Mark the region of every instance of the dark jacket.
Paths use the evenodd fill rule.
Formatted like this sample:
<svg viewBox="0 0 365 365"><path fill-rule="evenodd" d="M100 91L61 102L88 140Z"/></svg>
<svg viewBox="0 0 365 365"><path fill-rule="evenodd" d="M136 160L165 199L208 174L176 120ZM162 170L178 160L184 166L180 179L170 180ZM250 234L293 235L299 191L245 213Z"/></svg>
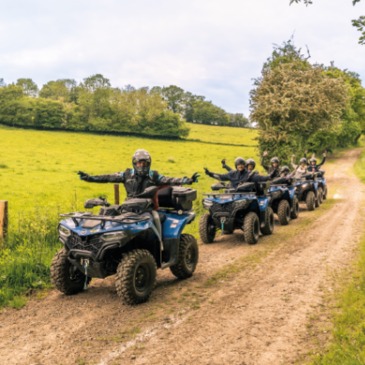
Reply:
<svg viewBox="0 0 365 365"><path fill-rule="evenodd" d="M82 180L89 182L102 183L123 183L127 194L127 198L132 198L141 193L148 187L152 186L173 185L192 184L192 179L186 177L182 178L172 178L161 175L156 171L150 170L148 176L141 176L135 173L134 169L127 168L124 172L120 172L113 174L92 176L88 175L82 177Z"/></svg>
<svg viewBox="0 0 365 365"><path fill-rule="evenodd" d="M320 164L316 164L315 166L309 165L307 169L310 172L315 172L319 171L319 168L325 163L326 159L326 157L323 157L323 158Z"/></svg>
<svg viewBox="0 0 365 365"><path fill-rule="evenodd" d="M266 181L270 179L270 177L268 176L263 176L259 175L256 171L250 173L245 169L241 171L235 170L231 170L226 174L219 174L211 172L210 171L208 175L218 180L223 181L230 181L233 188L237 188L238 186L239 185L245 182L257 182Z"/></svg>
<svg viewBox="0 0 365 365"><path fill-rule="evenodd" d="M270 177L274 179L275 178L280 177L280 166L279 166L276 168L275 169L272 165L268 165L265 161L265 160L264 156L261 160L261 164L262 166L267 172L270 176Z"/></svg>

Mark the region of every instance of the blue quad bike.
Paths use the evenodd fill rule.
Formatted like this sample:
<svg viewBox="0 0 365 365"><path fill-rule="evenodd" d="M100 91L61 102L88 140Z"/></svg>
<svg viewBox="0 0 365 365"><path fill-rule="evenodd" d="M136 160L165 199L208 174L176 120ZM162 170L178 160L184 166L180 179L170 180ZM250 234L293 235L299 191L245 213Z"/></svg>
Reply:
<svg viewBox="0 0 365 365"><path fill-rule="evenodd" d="M258 183L248 182L242 184L236 189L229 189L222 183L216 184L212 186L213 192L206 194L203 200L203 207L209 211L201 217L199 224L199 232L202 242L208 244L214 241L217 231L221 230L222 234L231 234L236 229L241 229L243 232L243 239L249 244L253 244L258 243L260 232L265 235L269 235L273 233L274 225L274 214L269 202L269 198L265 193L266 183ZM226 190L222 193L217 193L222 189Z"/></svg>
<svg viewBox="0 0 365 365"><path fill-rule="evenodd" d="M299 202L304 202L306 205L308 211L312 211L319 206L322 202L322 190L319 185L319 182L317 181L316 174L308 174L300 179L296 179L294 183L296 190L298 196Z"/></svg>
<svg viewBox="0 0 365 365"><path fill-rule="evenodd" d="M51 280L55 287L64 294L69 295L78 293L86 289L92 278L104 278L111 275L116 274L115 284L117 293L124 303L132 305L142 303L148 300L155 285L157 268L170 268L173 275L180 279L185 279L191 277L196 268L199 255L197 241L192 235L182 233L186 225L194 220L195 214L192 210L192 204L196 197L196 190L183 187L149 187L136 198L126 200L122 205L111 205L101 198L87 200L85 208L101 206L99 214L95 215L89 212L61 214L64 218L59 224L59 238L64 246L53 258L51 266Z"/></svg>
<svg viewBox="0 0 365 365"><path fill-rule="evenodd" d="M298 218L299 212L299 202L298 197L296 191L296 187L292 183L292 179L282 178L280 177L273 180L272 181L268 190L268 194L270 198L270 204L275 214L277 214L280 225L288 225L291 219L295 219Z"/></svg>

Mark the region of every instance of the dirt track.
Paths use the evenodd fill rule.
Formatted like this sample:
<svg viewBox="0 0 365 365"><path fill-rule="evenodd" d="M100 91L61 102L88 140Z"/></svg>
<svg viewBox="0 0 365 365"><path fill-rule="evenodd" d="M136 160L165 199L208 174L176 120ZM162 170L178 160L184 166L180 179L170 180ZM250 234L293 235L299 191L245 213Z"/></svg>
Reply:
<svg viewBox="0 0 365 365"><path fill-rule="evenodd" d="M275 235L261 239L257 245L250 246L240 241L240 235L224 236L212 245L200 245L200 263L193 278L183 282L176 281L168 271L159 272L157 287L148 303L135 307L128 307L120 304L111 278L94 282L88 291L68 298L53 290L46 298L33 300L24 308L19 311L8 309L0 313L0 364L109 364L203 364L262 365L301 363L301 359L313 346L312 335L321 336L328 325L320 319L326 312L324 294L330 292L336 275L340 275L355 258L358 241L365 223L365 217L360 212L364 199L364 187L353 174L351 168L360 151L348 151L336 164L326 166L331 199L315 212L301 211L299 218L287 227L275 227ZM215 280L209 281L213 274Z"/></svg>

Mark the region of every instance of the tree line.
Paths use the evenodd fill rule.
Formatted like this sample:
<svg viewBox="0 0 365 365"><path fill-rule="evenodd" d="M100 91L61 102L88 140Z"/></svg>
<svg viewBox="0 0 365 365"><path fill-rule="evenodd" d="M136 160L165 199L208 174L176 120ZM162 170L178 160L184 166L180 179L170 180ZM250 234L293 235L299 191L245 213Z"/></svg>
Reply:
<svg viewBox="0 0 365 365"><path fill-rule="evenodd" d="M268 150L272 155L276 155L288 163L292 154L296 154L298 158L310 152L320 152L324 150L354 145L365 131L365 92L358 74L347 70L341 70L333 65L327 66L309 63L310 55L308 49L305 55L290 40L279 46L275 46L272 54L263 65L261 76L255 80L250 100L251 118L259 127L259 148L261 152Z"/></svg>
<svg viewBox="0 0 365 365"><path fill-rule="evenodd" d="M32 128L100 132L123 133L173 138L186 137L190 131L186 122L241 127L249 126L249 120L241 114L229 114L203 97L193 94L173 85L166 87L151 87L135 88L129 85L121 89L112 87L109 80L99 73L86 78L80 84L72 79L61 79L47 82L40 90L36 84L31 78L20 78L14 83L6 85L3 79L0 79L0 124Z"/></svg>

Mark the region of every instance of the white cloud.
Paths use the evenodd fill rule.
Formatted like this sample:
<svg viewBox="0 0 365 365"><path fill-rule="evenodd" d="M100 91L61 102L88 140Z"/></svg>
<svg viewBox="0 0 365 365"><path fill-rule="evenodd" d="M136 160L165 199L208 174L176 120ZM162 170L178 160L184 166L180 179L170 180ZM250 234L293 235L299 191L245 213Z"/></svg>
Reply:
<svg viewBox="0 0 365 365"><path fill-rule="evenodd" d="M365 77L364 53L365 47L357 44L358 35L351 25L351 20L365 13L364 1L353 7L350 0L316 0L313 6L289 5L289 0L260 0L256 1L232 0L134 0L62 0L2 0L2 10L0 14L0 76L10 83L21 77L30 77L40 85L50 80L68 77L80 81L91 74L100 73L109 78L114 86L133 85L137 87L174 84L194 93L202 95L230 112L248 112L249 91L252 87L252 79L258 77L263 63L270 56L274 44L281 44L294 34L294 44L304 49L308 44L313 62L328 64L333 60L337 66L356 72Z"/></svg>

